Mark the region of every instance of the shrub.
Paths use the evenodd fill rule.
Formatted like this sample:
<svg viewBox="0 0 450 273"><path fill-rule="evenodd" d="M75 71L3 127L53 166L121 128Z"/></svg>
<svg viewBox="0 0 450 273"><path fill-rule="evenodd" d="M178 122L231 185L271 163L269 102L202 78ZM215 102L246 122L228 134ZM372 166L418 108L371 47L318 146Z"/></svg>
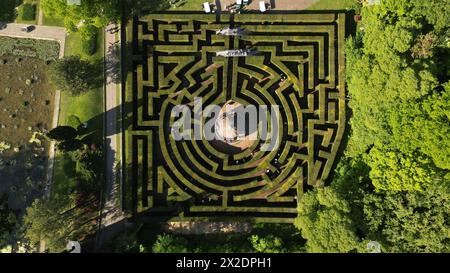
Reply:
<svg viewBox="0 0 450 273"><path fill-rule="evenodd" d="M98 28L91 26L87 26L80 29L81 40L82 44L82 49L83 53L87 55L94 55L97 49L97 44Z"/></svg>
<svg viewBox="0 0 450 273"><path fill-rule="evenodd" d="M188 252L186 239L182 237L178 237L171 234L163 234L157 236L157 239L155 243L152 248L153 253L184 253Z"/></svg>
<svg viewBox="0 0 450 273"><path fill-rule="evenodd" d="M27 3L25 3L22 7L22 19L25 20L30 21L35 20L36 12L36 5Z"/></svg>
<svg viewBox="0 0 450 273"><path fill-rule="evenodd" d="M74 95L78 95L92 88L92 82L93 72L92 65L88 62L83 60L78 56L69 56L71 57L66 57L53 63L49 71L49 75L51 80L57 87L63 91L67 91Z"/></svg>
<svg viewBox="0 0 450 273"><path fill-rule="evenodd" d="M67 125L72 127L76 129L78 129L81 125L82 123L78 116L74 115L70 115L69 117L68 115L67 121Z"/></svg>
<svg viewBox="0 0 450 273"><path fill-rule="evenodd" d="M97 49L97 37L87 37L86 39L82 39L82 49L83 53L87 55L94 55Z"/></svg>

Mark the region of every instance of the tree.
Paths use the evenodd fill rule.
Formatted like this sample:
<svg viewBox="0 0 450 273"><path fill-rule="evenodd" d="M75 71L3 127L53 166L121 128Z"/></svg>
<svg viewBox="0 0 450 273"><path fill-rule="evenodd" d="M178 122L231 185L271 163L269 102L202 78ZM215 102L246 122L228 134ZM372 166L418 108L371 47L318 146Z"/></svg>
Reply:
<svg viewBox="0 0 450 273"><path fill-rule="evenodd" d="M145 9L158 10L166 9L170 7L168 0L108 0L110 1L99 0L81 1L81 5L69 5L66 0L41 0L40 4L45 13L64 19L64 25L71 31L76 31L81 26L93 26L100 28L107 26L109 22L120 23L122 16L126 18L130 18Z"/></svg>
<svg viewBox="0 0 450 273"><path fill-rule="evenodd" d="M363 10L363 22L365 26L362 36L362 43L352 42L353 46L347 46L348 63L351 67L348 71L348 85L350 100L349 105L352 109L353 116L350 122L352 133L349 143L349 153L353 156L364 153L373 145L388 145L393 135L392 124L398 118L396 114L401 105L427 96L442 86L438 79L442 76L437 74L439 58L435 56L427 59L414 59L411 55L417 40L429 31L428 21L422 16L418 16L418 9L416 1L390 1L384 1L380 6Z"/></svg>
<svg viewBox="0 0 450 273"><path fill-rule="evenodd" d="M9 208L8 203L8 197L7 195L4 195L0 196L0 249L10 244L10 242L12 235L13 230L17 223L17 218L15 213Z"/></svg>
<svg viewBox="0 0 450 273"><path fill-rule="evenodd" d="M371 168L370 177L376 190L382 190L391 192L406 191L419 191L426 190L433 181L439 178L437 172L438 172L429 159L419 154L404 154L395 150L388 150L375 147L370 150L368 160L368 164Z"/></svg>
<svg viewBox="0 0 450 273"><path fill-rule="evenodd" d="M82 148L84 144L79 140L75 138L79 135L76 129L70 126L59 126L46 133L49 138L54 140L58 142L57 145L58 149L62 151L69 152L78 150Z"/></svg>
<svg viewBox="0 0 450 273"><path fill-rule="evenodd" d="M158 234L157 239L152 248L153 253L184 253L188 252L187 243L186 239L182 237L178 237L171 234L164 234L166 233L159 235Z"/></svg>
<svg viewBox="0 0 450 273"><path fill-rule="evenodd" d="M73 239L74 234L77 229L75 223L73 216L70 212L68 200L64 199L36 199L29 208L26 209L26 213L24 217L24 224L25 232L24 237L29 241L31 245L36 246L42 241L44 241L46 248L53 252L59 252L64 250L68 240Z"/></svg>
<svg viewBox="0 0 450 273"><path fill-rule="evenodd" d="M443 169L450 170L450 137L450 128L448 125L450 122L450 82L447 82L439 92L433 93L421 99L400 105L393 115L392 122L393 140L396 146L406 153L410 153L412 150L417 149L431 158L436 166Z"/></svg>
<svg viewBox="0 0 450 273"><path fill-rule="evenodd" d="M283 242L281 238L275 236L270 234L264 237L261 237L257 235L252 235L249 239L251 243L254 250L259 253L281 253L285 252L285 250L283 246Z"/></svg>
<svg viewBox="0 0 450 273"><path fill-rule="evenodd" d="M356 234L356 226L351 217L352 212L349 203L336 192L336 190L330 187L318 188L304 194L299 204L299 212L295 222L296 227L300 229L302 237L306 239L306 248L308 252L353 252L358 250L361 245L361 241Z"/></svg>
<svg viewBox="0 0 450 273"><path fill-rule="evenodd" d="M58 141L66 141L74 139L78 136L77 130L74 128L70 126L58 126L47 133L47 136L52 139Z"/></svg>
<svg viewBox="0 0 450 273"><path fill-rule="evenodd" d="M63 91L69 92L73 95L78 95L94 87L95 85L95 80L97 76L95 67L88 62L83 60L78 56L70 56L59 60L52 64L49 71L51 80L57 87Z"/></svg>
<svg viewBox="0 0 450 273"><path fill-rule="evenodd" d="M450 252L450 195L448 191L449 183L445 185L435 185L422 192L417 191L380 194L368 194L364 199L364 216L368 229L368 236L375 238L382 243L388 252Z"/></svg>
<svg viewBox="0 0 450 273"><path fill-rule="evenodd" d="M15 0L3 0L1 1L0 2L0 22L13 22L17 16L16 5L17 7L17 1Z"/></svg>
<svg viewBox="0 0 450 273"><path fill-rule="evenodd" d="M103 181L102 177L103 159L103 155L102 150L95 147L88 147L86 144L83 148L75 152L74 156L74 160L76 163L76 176L80 181L84 191L91 193L95 193L99 191L102 184L101 181Z"/></svg>

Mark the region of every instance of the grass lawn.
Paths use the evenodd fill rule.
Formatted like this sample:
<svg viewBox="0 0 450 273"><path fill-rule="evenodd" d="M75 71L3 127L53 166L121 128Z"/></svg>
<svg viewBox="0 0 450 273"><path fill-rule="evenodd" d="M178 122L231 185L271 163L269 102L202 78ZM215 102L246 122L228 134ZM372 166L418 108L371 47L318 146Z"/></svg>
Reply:
<svg viewBox="0 0 450 273"><path fill-rule="evenodd" d="M36 20L24 20L22 19L23 9L23 5L19 6L18 9L18 15L16 19L17 24L18 23L31 24L38 24L39 10L39 4L36 4L35 19Z"/></svg>
<svg viewBox="0 0 450 273"><path fill-rule="evenodd" d="M175 8L170 8L170 10L185 10L200 11L204 10L202 5L204 2L208 2L205 0L188 0L186 1L180 1L180 4L177 3Z"/></svg>
<svg viewBox="0 0 450 273"><path fill-rule="evenodd" d="M95 142L102 143L103 139L103 123L104 101L104 88L100 87L88 91L79 96L72 96L64 91L61 96L59 119L59 125L67 125L68 119L72 114L76 116L83 122L88 122L88 130L91 137ZM68 191L75 186L74 176L75 174L75 165L69 157L59 154L56 159L54 168L53 194L67 194ZM83 59L95 62L103 62L104 42L104 37L103 32L101 29L98 36L98 48L96 53L92 56L88 56L82 53L79 34L75 33L69 34L66 40L65 56L80 55Z"/></svg>
<svg viewBox="0 0 450 273"><path fill-rule="evenodd" d="M343 9L352 8L357 2L357 0L318 0L318 1L308 8L308 10L339 10Z"/></svg>
<svg viewBox="0 0 450 273"><path fill-rule="evenodd" d="M63 27L64 25L63 19L52 17L54 16L48 15L47 16L44 12L43 19L43 25L52 26L56 26Z"/></svg>

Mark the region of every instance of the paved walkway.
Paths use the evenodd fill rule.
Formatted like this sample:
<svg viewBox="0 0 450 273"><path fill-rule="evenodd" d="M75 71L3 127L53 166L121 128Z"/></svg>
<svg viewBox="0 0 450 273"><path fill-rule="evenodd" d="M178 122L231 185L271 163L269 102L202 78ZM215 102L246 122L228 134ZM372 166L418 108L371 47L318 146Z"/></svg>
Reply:
<svg viewBox="0 0 450 273"><path fill-rule="evenodd" d="M38 19L38 25L43 25L43 18L44 16L42 8L39 8Z"/></svg>
<svg viewBox="0 0 450 273"><path fill-rule="evenodd" d="M121 186L120 176L121 165L120 167L121 157L120 150L121 140L121 133L119 121L121 114L120 110L121 100L117 93L120 88L120 59L120 37L110 29L116 29L116 25L110 25L105 28L105 67L106 89L106 161L107 168L106 175L106 192L104 196L106 198L103 211L102 226L106 227L122 220L123 216L120 206L120 192Z"/></svg>
<svg viewBox="0 0 450 273"><path fill-rule="evenodd" d="M30 32L25 32L21 31L21 27L29 26L26 24L9 23L5 29L0 30L0 36L6 36L22 38L44 39L47 40L57 40L60 44L60 58L62 58L64 54L66 35L67 34L66 29L62 27L46 26L39 26L41 25L35 26L34 30Z"/></svg>

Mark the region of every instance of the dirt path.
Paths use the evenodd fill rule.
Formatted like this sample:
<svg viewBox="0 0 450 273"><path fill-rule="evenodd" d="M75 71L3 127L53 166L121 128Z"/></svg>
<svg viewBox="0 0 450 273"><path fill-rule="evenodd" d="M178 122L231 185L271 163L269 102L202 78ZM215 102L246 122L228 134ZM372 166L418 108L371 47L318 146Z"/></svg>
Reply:
<svg viewBox="0 0 450 273"><path fill-rule="evenodd" d="M39 25L43 25L43 16L44 16L43 12L41 8L39 8L38 19L38 20L37 24Z"/></svg>

